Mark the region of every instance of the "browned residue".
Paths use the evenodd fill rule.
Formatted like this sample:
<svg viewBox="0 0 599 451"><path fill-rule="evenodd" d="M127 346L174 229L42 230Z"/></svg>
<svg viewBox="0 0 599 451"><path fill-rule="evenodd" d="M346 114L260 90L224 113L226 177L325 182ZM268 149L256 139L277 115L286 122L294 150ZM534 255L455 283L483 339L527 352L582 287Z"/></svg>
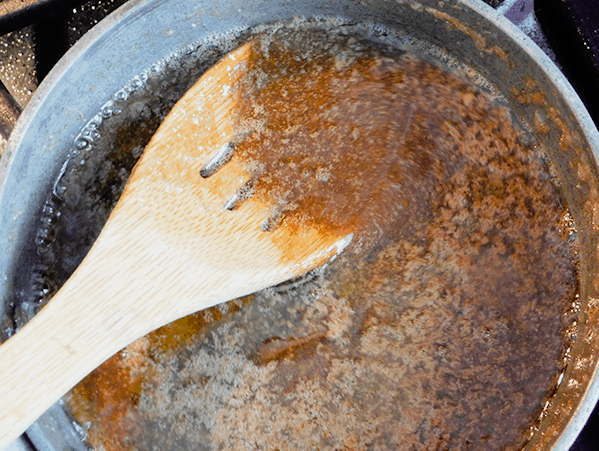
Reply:
<svg viewBox="0 0 599 451"><path fill-rule="evenodd" d="M446 22L447 26L455 28L471 38L478 49L489 53L493 53L505 61L509 62L507 53L502 48L497 45L493 45L487 48L487 40L479 33L472 28L465 24L455 17L445 12L429 7L425 7L417 3L410 2L410 7L419 11L425 11L433 16Z"/></svg>
<svg viewBox="0 0 599 451"><path fill-rule="evenodd" d="M340 35L317 39L313 35L283 30L263 38L250 83L258 83L262 90L247 92L256 110L245 123L254 132L237 146L238 154L257 175L255 195L285 199L280 221L357 227L360 232L353 243L321 276L293 289L257 293L251 303L235 304L225 315L212 310L211 316L183 321L152 334L120 357L98 373L112 377L99 385L87 380L71 397L78 421L92 421L91 444L110 450L134 449L329 450L338 449L423 450L463 449L506 450L523 448L564 367L565 335L573 323L567 312L576 296L577 280L564 217L566 209L539 154L510 116L510 112L459 78L412 55L385 55ZM94 393L108 383L120 386L103 398ZM259 151L270 152L262 168L253 166ZM288 177L290 169L308 174L296 184ZM533 91L529 101L540 101Z"/></svg>
<svg viewBox="0 0 599 451"><path fill-rule="evenodd" d="M579 306L580 313L576 320L576 327L570 327L565 334L573 337L571 352L564 356L564 361L570 361L563 376L563 381L545 414L539 429L527 446L526 450L548 449L553 446L556 438L563 432L570 422L572 414L586 395L586 391L597 364L597 339L596 326L599 312L595 302L599 286L598 278L591 276L598 271L597 262L597 209L599 198L597 187L596 162L581 131L579 124L567 105L557 109L555 99L548 100L541 83L529 77L521 88L512 87L511 93L515 100L527 106L535 106L533 125L538 133L545 135L553 152L553 158L561 159L560 180L565 186L576 186L576 191L570 193L572 197L570 208L576 215L578 228L584 238L581 242L581 266L584 277L581 281L581 298L572 303Z"/></svg>
<svg viewBox="0 0 599 451"><path fill-rule="evenodd" d="M500 47L496 45L493 45L493 46L489 48L489 51L496 54L498 56L505 61L509 61L508 58L507 52L506 52Z"/></svg>
<svg viewBox="0 0 599 451"><path fill-rule="evenodd" d="M282 339L279 337L272 337L265 341L258 354L256 360L258 364L266 364L274 360L294 360L300 355L314 352L313 348L326 337L326 333L317 331L307 336L298 338Z"/></svg>
<svg viewBox="0 0 599 451"><path fill-rule="evenodd" d="M536 111L534 115L534 124L537 131L541 134L548 134L552 129L550 125L547 121L547 119L543 113L539 111Z"/></svg>
<svg viewBox="0 0 599 451"><path fill-rule="evenodd" d="M143 357L148 350L147 340L141 338L124 351L112 357L78 384L65 398L68 403L72 413L77 418L94 418L96 422L109 426L100 431L96 428L90 430L88 438L92 443L102 439L102 434L108 433L112 436L125 438L121 443L127 443L127 437L140 433L142 429L135 415L130 414L138 406L142 390L142 383L151 378L152 369L143 367Z"/></svg>
<svg viewBox="0 0 599 451"><path fill-rule="evenodd" d="M538 107L534 117L534 124L538 132L542 134L546 134L553 130L559 132L559 144L562 150L568 150L575 142L568 125L562 116L562 113L554 107L549 105L544 94L534 80L529 78L525 83L525 87L519 91L515 88L511 88L512 94L517 101L523 104L532 105Z"/></svg>
<svg viewBox="0 0 599 451"><path fill-rule="evenodd" d="M426 7L426 11L430 13L437 18L445 20L447 23L461 31L472 38L476 46L480 50L484 50L486 46L486 39L478 33L460 21L456 18L444 12L436 10L437 9Z"/></svg>

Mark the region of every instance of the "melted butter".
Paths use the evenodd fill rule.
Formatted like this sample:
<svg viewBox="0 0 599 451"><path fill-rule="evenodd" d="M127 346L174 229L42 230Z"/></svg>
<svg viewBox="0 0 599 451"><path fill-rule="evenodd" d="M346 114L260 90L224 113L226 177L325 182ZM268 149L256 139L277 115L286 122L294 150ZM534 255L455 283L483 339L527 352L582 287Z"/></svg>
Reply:
<svg viewBox="0 0 599 451"><path fill-rule="evenodd" d="M169 325L131 346L73 391L69 401L79 421L92 421L91 442L106 449L251 449L454 449L521 449L563 369L564 334L573 322L564 315L576 297L576 274L564 224L565 207L538 150L505 108L456 74L412 54L388 51L352 36L282 29L257 38L248 76L233 88L245 96L236 117L236 161L253 181L254 197L271 205L273 223L292 228L312 227L325 231L356 230L356 242L318 277L286 291L267 290ZM104 387L118 384L122 391Z"/></svg>

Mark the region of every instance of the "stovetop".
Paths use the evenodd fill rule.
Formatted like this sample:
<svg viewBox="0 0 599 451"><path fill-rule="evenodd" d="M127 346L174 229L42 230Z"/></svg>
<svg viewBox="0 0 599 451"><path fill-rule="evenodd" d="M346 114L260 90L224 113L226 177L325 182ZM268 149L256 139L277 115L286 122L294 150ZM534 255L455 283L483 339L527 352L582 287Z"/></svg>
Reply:
<svg viewBox="0 0 599 451"><path fill-rule="evenodd" d="M28 103L40 82L59 59L79 38L99 21L129 0L1 0L0 5L0 157L4 149L13 126L21 111ZM579 93L596 124L599 117L599 60L599 13L594 0L483 0L520 28L553 60L569 79ZM586 451L599 449L599 407L597 407L570 451ZM33 431L8 446L7 451L51 451L57 449L39 437L44 435Z"/></svg>

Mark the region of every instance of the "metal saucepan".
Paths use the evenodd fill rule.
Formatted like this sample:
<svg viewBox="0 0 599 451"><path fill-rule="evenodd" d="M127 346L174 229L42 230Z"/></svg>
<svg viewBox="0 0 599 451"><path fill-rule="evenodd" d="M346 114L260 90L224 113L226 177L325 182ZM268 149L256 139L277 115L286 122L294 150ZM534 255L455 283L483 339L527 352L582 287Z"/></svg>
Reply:
<svg viewBox="0 0 599 451"><path fill-rule="evenodd" d="M257 25L297 17L340 17L349 22L369 22L378 25L382 34L401 29L404 39L427 43L430 49L446 49L448 55L479 74L500 92L547 152L576 226L579 255L579 300L576 336L569 352L569 363L535 433L524 449L566 449L574 441L599 397L599 380L596 376L598 361L599 320L598 249L599 244L597 206L599 201L597 155L599 134L576 94L554 64L521 32L485 4L474 0L295 0L264 0L217 2L198 0L133 0L104 20L70 50L44 81L18 122L0 164L0 316L13 307L14 291L27 289L19 285L19 273L29 262L23 258L32 247L50 193L58 189L56 181L66 168L69 155L85 153L95 138L94 131L103 121L114 115L118 96L129 96L154 68L173 60L172 56L196 52L199 42L215 42Z"/></svg>

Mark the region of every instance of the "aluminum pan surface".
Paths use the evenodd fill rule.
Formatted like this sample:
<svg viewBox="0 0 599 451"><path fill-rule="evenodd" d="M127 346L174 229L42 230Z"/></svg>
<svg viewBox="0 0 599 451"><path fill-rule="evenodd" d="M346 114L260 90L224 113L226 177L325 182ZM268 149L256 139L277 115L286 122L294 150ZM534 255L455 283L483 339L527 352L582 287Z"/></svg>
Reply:
<svg viewBox="0 0 599 451"><path fill-rule="evenodd" d="M35 216L67 156L70 147L61 144L73 141L81 129L110 97L117 90L142 70L191 42L234 28L244 28L266 20L291 17L296 14L335 13L342 15L359 16L364 6L358 1L349 3L348 9L339 12L340 2L321 2L255 1L250 11L245 2L216 2L184 0L175 2L164 0L133 0L104 20L71 49L43 82L18 122L0 166L0 299L5 299L11 289L8 283L12 257L27 238L31 218ZM527 37L493 9L476 0L463 0L458 3L491 20L527 52L528 56L539 65L558 88L579 122L592 148L599 149L599 134L579 98L553 62ZM582 428L599 395L596 377L587 396L559 441L556 449L567 449ZM421 2L434 8L437 1Z"/></svg>

